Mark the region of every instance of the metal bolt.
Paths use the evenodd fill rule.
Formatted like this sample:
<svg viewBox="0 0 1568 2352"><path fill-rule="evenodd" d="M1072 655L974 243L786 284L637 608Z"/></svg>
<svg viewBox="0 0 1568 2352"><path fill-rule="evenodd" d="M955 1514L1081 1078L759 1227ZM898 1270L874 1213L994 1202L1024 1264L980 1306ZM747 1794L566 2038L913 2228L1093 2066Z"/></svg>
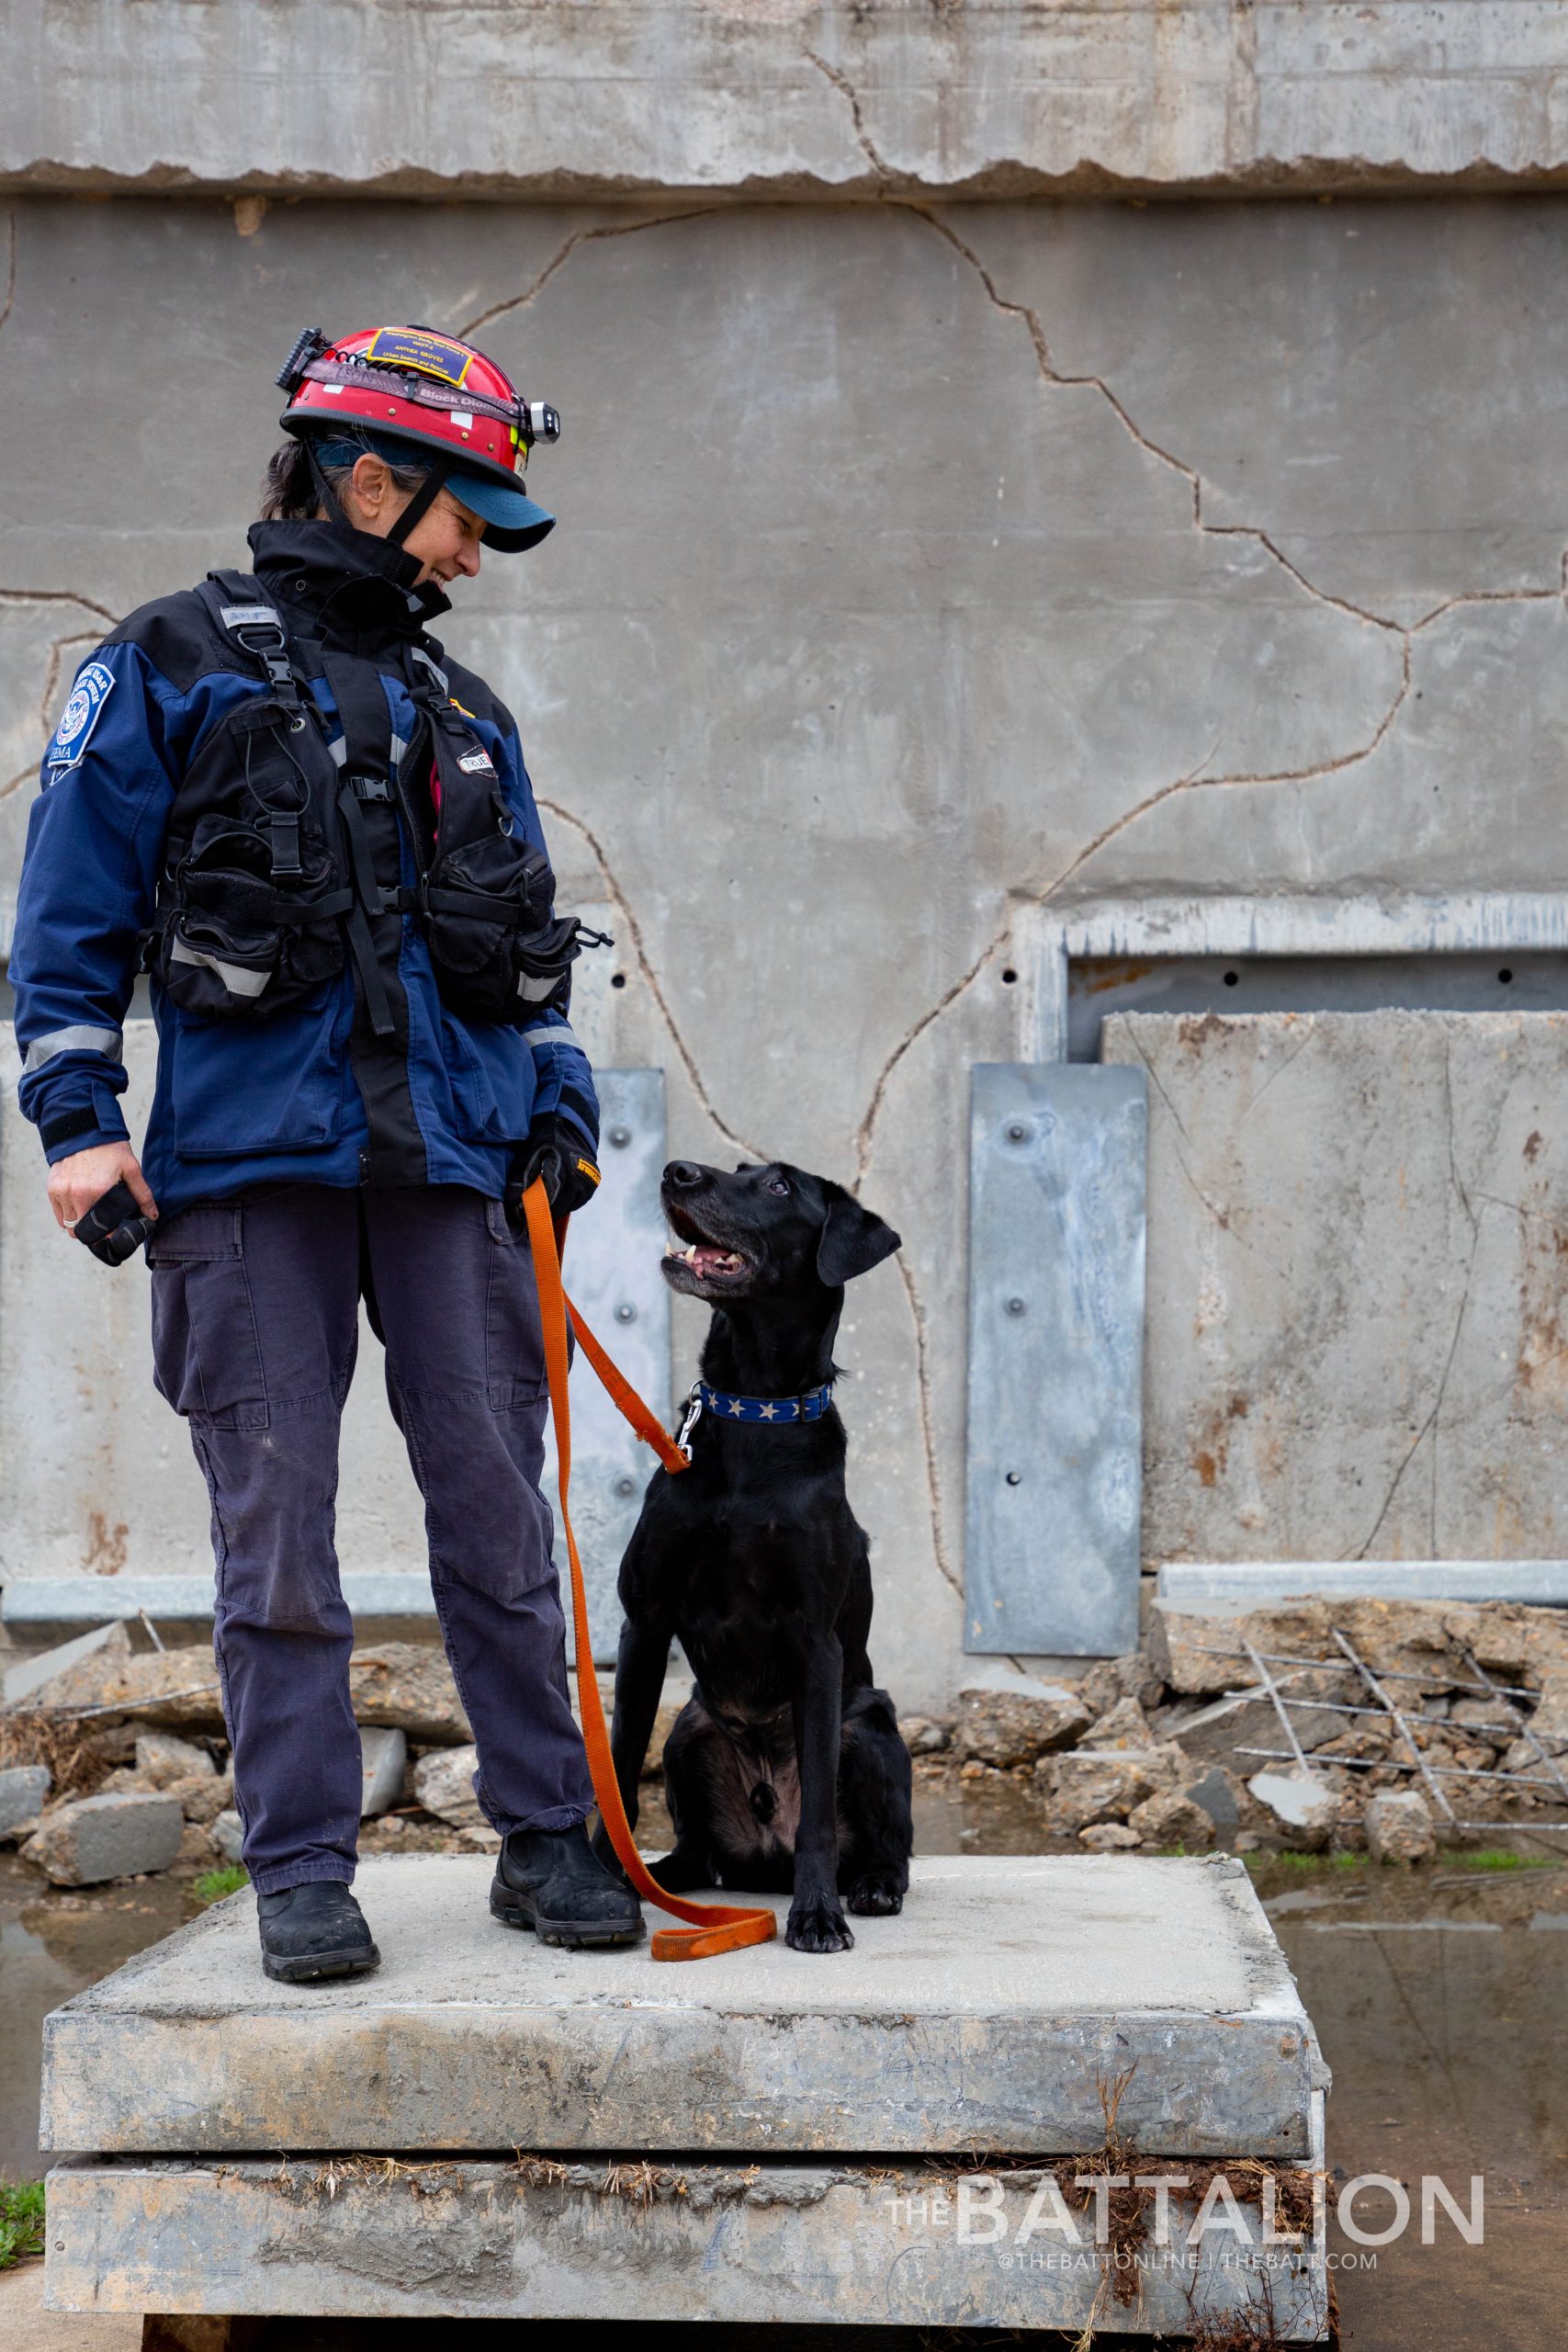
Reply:
<svg viewBox="0 0 1568 2352"><path fill-rule="evenodd" d="M623 1324L629 1324L637 1319L637 1309L630 1302L622 1302L615 1309L616 1319Z"/></svg>
<svg viewBox="0 0 1568 2352"><path fill-rule="evenodd" d="M632 1139L631 1130L624 1125L617 1125L609 1130L608 1139L612 1145L617 1148L626 1148Z"/></svg>
<svg viewBox="0 0 1568 2352"><path fill-rule="evenodd" d="M1024 1300L1016 1296L1009 1299L1006 1304L1006 1312L1010 1316L1021 1316L1027 1311Z"/></svg>
<svg viewBox="0 0 1568 2352"><path fill-rule="evenodd" d="M1015 1471L1010 1471L1006 1476L1006 1483L1010 1487L1017 1487L1021 1482L1021 1474Z"/></svg>
<svg viewBox="0 0 1568 2352"><path fill-rule="evenodd" d="M615 1492L624 1498L629 1498L637 1492L637 1480L629 1475L623 1475L615 1482Z"/></svg>
<svg viewBox="0 0 1568 2352"><path fill-rule="evenodd" d="M1008 1139L1014 1143L1021 1143L1028 1139L1028 1129L1022 1122L1015 1121L1010 1124L1006 1131Z"/></svg>

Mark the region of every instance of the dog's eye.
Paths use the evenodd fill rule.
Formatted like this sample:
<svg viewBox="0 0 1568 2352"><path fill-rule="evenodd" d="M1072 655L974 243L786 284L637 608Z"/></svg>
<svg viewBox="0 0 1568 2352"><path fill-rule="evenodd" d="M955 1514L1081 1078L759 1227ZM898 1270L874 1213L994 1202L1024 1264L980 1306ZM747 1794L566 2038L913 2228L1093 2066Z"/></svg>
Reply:
<svg viewBox="0 0 1568 2352"><path fill-rule="evenodd" d="M774 1195L788 1196L790 1190L788 1183L781 1178L774 1178L769 1181L767 1189Z"/></svg>

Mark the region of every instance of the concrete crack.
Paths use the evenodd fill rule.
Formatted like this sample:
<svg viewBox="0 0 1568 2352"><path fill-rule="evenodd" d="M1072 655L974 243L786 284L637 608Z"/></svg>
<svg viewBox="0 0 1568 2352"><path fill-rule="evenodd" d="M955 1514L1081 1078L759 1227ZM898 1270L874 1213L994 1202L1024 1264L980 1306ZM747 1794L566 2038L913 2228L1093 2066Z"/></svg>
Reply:
<svg viewBox="0 0 1568 2352"><path fill-rule="evenodd" d="M807 60L848 102L857 141L879 181L886 184L895 177L890 167L873 141L866 128L861 101L853 85L844 73L807 48L802 52Z"/></svg>
<svg viewBox="0 0 1568 2352"><path fill-rule="evenodd" d="M913 1277L900 1252L897 1261L915 1329L917 1358L917 1382L919 1419L931 1513L933 1552L940 1573L962 1601L963 1586L950 1561L945 1534L945 1518L938 1464L931 1407L926 1317Z"/></svg>
<svg viewBox="0 0 1568 2352"><path fill-rule="evenodd" d="M538 809L570 827L584 842L600 873L606 892L632 944L635 961L648 987L705 1114L727 1142L753 1160L766 1162L771 1155L735 1132L716 1111L693 1054L682 1035L648 954L636 916L594 833L579 817L560 804L540 797Z"/></svg>
<svg viewBox="0 0 1568 2352"><path fill-rule="evenodd" d="M23 590L0 588L0 607L51 604L68 604L93 614L113 628L118 626L120 616L90 598L77 592L51 590Z"/></svg>
<svg viewBox="0 0 1568 2352"><path fill-rule="evenodd" d="M1179 1145L1173 1147L1176 1161L1189 1187L1222 1233L1258 1259L1283 1283L1286 1279L1282 1270L1235 1227L1230 1211L1219 1208L1200 1185ZM1129 1040L1185 1142L1190 1144L1191 1138L1174 1102L1139 1039L1129 1031Z"/></svg>
<svg viewBox="0 0 1568 2352"><path fill-rule="evenodd" d="M1450 1181L1459 1198L1471 1229L1473 1244L1478 1229L1478 1218L1459 1172L1455 1149L1452 1075L1452 1036L1448 1035L1445 1038L1444 1076L1447 1149Z"/></svg>
<svg viewBox="0 0 1568 2352"><path fill-rule="evenodd" d="M1092 390L1100 395L1134 444L1177 475L1189 486L1193 526L1204 536L1250 538L1314 599L1377 629L1400 637L1406 634L1399 623L1317 586L1259 527L1243 525L1213 525L1203 519L1203 479L1198 470L1146 434L1106 379L1097 375L1066 375L1055 367L1041 317L1032 307L1003 296L992 273L975 252L938 213L908 202L901 207L933 229L976 272L996 309L1021 321L1029 333L1043 379L1055 388Z"/></svg>
<svg viewBox="0 0 1568 2352"><path fill-rule="evenodd" d="M679 211L657 214L628 221L599 224L573 232L523 292L493 304L454 330L458 338L468 341L497 318L519 309L528 307L581 244L642 232L646 230L703 217L722 207L716 202L688 207Z"/></svg>
<svg viewBox="0 0 1568 2352"><path fill-rule="evenodd" d="M1238 1125L1244 1125L1265 1094L1313 1042L1314 1030L1312 1016L1308 1015L1309 1028L1301 1044L1280 1063L1247 1104Z"/></svg>
<svg viewBox="0 0 1568 2352"><path fill-rule="evenodd" d="M1470 1296L1479 1238L1479 1220L1472 1224L1472 1240L1465 1272L1464 1285L1451 1337L1433 1405L1396 1469L1377 1518L1366 1540L1349 1558L1366 1559L1384 1523L1407 1470L1427 1435L1435 1431L1456 1356ZM1429 1540L1435 1549L1435 1532ZM1432 1508L1435 1512L1435 1487Z"/></svg>
<svg viewBox="0 0 1568 2352"><path fill-rule="evenodd" d="M91 646L101 641L101 631L71 631L50 642L38 707L41 752L51 736L50 711L60 680L63 655L69 648ZM116 627L118 617L92 600L68 592L40 592L0 590L0 607L57 603L73 604ZM38 776L37 764L31 764L0 783L0 802Z"/></svg>

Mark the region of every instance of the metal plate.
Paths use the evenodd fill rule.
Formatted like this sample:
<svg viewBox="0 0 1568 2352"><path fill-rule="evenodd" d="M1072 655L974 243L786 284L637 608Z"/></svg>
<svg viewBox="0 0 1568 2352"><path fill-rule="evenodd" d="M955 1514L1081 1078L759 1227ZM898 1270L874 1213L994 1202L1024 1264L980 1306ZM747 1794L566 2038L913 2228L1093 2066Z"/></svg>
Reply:
<svg viewBox="0 0 1568 2352"><path fill-rule="evenodd" d="M965 1649L973 1653L1112 1655L1135 1646L1141 1544L1142 1401L1147 1118L1145 1073L1122 1068L1014 1064L976 1066L972 1074L970 1293Z"/></svg>
<svg viewBox="0 0 1568 2352"><path fill-rule="evenodd" d="M601 1190L591 1208L571 1221L564 1271L568 1291L584 1318L655 1413L670 1420L671 1298L660 1270L666 1230L658 1191L666 1156L664 1073L659 1069L594 1070L601 1106ZM619 1565L656 1461L637 1440L579 1351L571 1372L572 1515L584 1567L595 1659L614 1660L621 1627L615 1586ZM554 1436L548 1441L545 1490L558 1519L556 1554L570 1623L567 1559L558 1524Z"/></svg>

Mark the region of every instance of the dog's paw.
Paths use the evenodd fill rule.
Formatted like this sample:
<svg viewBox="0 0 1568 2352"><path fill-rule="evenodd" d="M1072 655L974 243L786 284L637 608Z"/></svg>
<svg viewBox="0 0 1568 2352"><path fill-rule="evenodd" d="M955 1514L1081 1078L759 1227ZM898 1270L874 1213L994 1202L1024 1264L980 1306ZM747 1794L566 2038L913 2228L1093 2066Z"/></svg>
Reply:
<svg viewBox="0 0 1568 2352"><path fill-rule="evenodd" d="M903 1892L890 1873L870 1873L856 1881L850 1890L847 1900L849 1911L858 1916L886 1916L900 1913L903 1901Z"/></svg>
<svg viewBox="0 0 1568 2352"><path fill-rule="evenodd" d="M785 1939L790 1948L799 1951L824 1954L852 1949L854 1939L837 1904L824 1899L793 1906L786 1921Z"/></svg>

